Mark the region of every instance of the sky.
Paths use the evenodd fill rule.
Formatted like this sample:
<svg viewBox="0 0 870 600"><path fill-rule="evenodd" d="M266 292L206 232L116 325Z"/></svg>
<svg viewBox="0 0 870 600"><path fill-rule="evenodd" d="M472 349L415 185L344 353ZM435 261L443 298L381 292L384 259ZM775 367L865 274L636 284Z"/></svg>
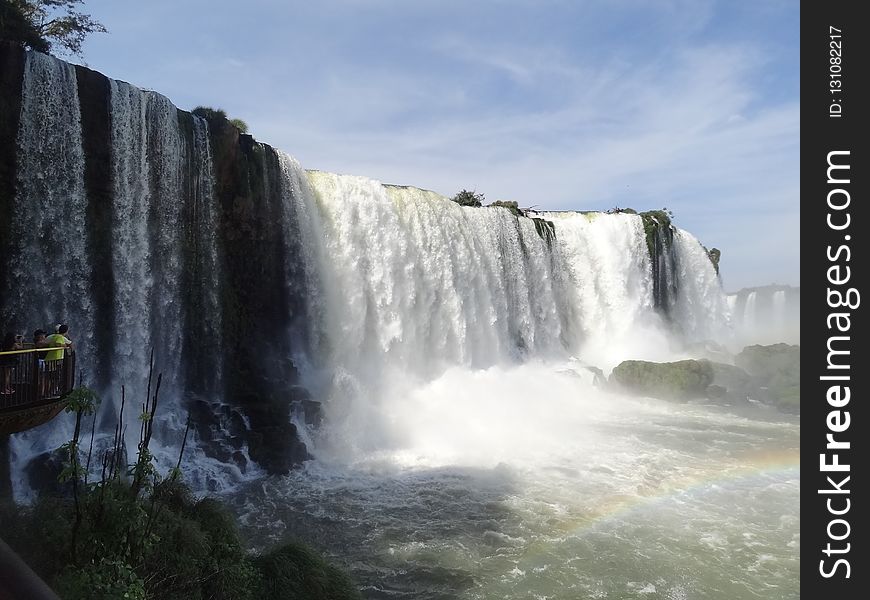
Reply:
<svg viewBox="0 0 870 600"><path fill-rule="evenodd" d="M304 167L371 177L383 182L423 187L449 196L465 188L541 210L586 210L631 207L640 210L667 208L675 213L675 223L722 252L721 272L726 290L774 283L799 285L799 2L784 0L408 0L228 1L219 0L87 0L83 9L105 25L110 33L90 36L79 61L107 75L166 95L183 110L202 105L217 107L247 122L254 137L296 157Z"/></svg>

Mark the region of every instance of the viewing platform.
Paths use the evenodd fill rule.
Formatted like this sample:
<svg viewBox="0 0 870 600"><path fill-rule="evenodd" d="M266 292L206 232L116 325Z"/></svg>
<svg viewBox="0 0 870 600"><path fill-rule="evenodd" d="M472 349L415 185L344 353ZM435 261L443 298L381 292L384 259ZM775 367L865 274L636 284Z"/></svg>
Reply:
<svg viewBox="0 0 870 600"><path fill-rule="evenodd" d="M73 389L75 381L76 361L75 353L69 349L63 350L63 358L46 361L45 356L51 352L58 352L59 348L32 348L0 352L0 434L10 434L26 430L42 424L54 418L66 405L65 397Z"/></svg>

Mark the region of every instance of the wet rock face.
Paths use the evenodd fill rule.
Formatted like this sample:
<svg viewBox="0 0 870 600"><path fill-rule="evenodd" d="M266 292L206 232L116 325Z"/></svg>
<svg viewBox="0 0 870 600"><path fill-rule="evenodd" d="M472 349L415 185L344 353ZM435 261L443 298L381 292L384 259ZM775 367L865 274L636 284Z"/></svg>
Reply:
<svg viewBox="0 0 870 600"><path fill-rule="evenodd" d="M709 399L721 404L736 405L754 402L770 406L787 413L800 414L800 347L783 344L766 346L749 346L735 357L735 365L709 361L705 359L660 363L644 361L624 361L612 371L608 385L629 393L668 400Z"/></svg>
<svg viewBox="0 0 870 600"><path fill-rule="evenodd" d="M687 360L665 363L632 360L622 362L611 373L609 382L624 390L637 394L656 398L681 400L706 397L708 388L713 382L714 374L712 363L707 360Z"/></svg>
<svg viewBox="0 0 870 600"><path fill-rule="evenodd" d="M25 468L25 473L31 488L42 494L53 496L67 496L72 494L72 484L68 482L63 484L59 482L59 477L67 460L66 453L60 450L56 450L52 452L46 452L32 458Z"/></svg>

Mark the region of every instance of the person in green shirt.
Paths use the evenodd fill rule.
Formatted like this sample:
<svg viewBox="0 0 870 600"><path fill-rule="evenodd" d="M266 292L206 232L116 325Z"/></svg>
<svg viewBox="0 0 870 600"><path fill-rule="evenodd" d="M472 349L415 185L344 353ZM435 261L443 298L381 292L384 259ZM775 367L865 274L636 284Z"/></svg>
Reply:
<svg viewBox="0 0 870 600"><path fill-rule="evenodd" d="M46 345L50 347L54 347L59 349L46 352L45 361L56 361L64 358L64 348L72 348L72 341L67 336L69 329L68 324L61 324L56 329L56 333L51 335L46 338Z"/></svg>

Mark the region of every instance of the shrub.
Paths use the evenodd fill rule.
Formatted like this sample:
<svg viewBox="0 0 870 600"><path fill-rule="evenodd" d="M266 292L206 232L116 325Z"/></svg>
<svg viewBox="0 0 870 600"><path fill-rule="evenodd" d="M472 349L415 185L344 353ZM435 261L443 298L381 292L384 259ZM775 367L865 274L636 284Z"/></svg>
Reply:
<svg viewBox="0 0 870 600"><path fill-rule="evenodd" d="M225 110L202 106L198 106L191 111L194 115L210 120L218 119L219 120L227 120L227 115Z"/></svg>
<svg viewBox="0 0 870 600"><path fill-rule="evenodd" d="M248 133L249 129L247 123L243 120L238 118L234 118L229 120L230 124L236 127L242 133Z"/></svg>
<svg viewBox="0 0 870 600"><path fill-rule="evenodd" d="M476 192L463 189L451 198L452 201L457 203L461 206L480 207L483 205L484 197L484 193L476 193Z"/></svg>

